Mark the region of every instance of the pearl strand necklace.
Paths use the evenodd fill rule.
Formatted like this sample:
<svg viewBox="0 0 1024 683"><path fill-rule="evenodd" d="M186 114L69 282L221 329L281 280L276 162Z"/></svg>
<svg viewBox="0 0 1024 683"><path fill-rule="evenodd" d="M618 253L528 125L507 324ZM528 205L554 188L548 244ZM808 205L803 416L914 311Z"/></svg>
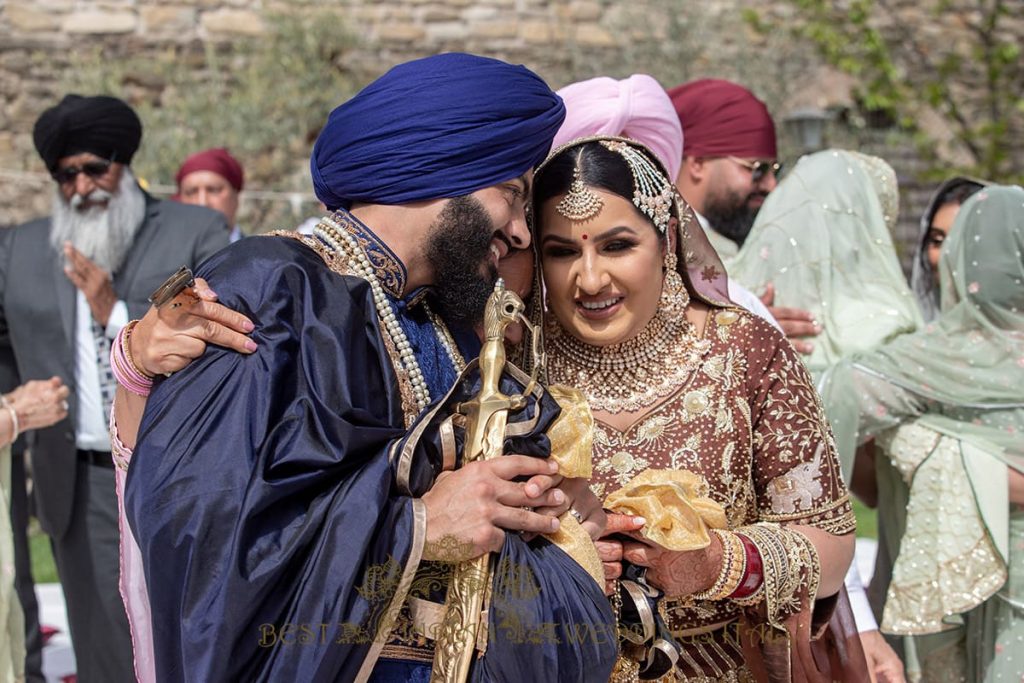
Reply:
<svg viewBox="0 0 1024 683"><path fill-rule="evenodd" d="M350 233L339 226L329 217L324 217L313 232L333 249L345 257L355 274L367 281L370 285L377 311L393 344L399 353L400 361L409 378L413 394L419 410L423 410L431 401L430 393L410 343L395 314L367 256ZM450 357L454 358L454 350L449 347L442 335L441 340ZM438 325L435 321L435 332Z"/></svg>

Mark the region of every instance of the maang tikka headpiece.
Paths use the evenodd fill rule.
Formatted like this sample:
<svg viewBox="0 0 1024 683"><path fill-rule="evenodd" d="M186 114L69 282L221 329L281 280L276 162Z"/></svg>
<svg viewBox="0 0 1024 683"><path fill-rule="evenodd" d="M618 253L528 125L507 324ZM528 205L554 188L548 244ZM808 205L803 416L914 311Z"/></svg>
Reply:
<svg viewBox="0 0 1024 683"><path fill-rule="evenodd" d="M556 206L556 210L564 217L574 221L581 221L591 218L599 213L603 205L603 200L582 182L579 163L579 158L577 158L573 173L573 179L568 193Z"/></svg>
<svg viewBox="0 0 1024 683"><path fill-rule="evenodd" d="M606 148L621 155L626 162L633 177L634 185L633 203L638 209L652 220L655 226L662 234L666 233L671 215L671 209L676 197L676 188L643 153L625 141L612 139L596 139ZM569 191L555 208L563 216L574 221L582 221L597 215L603 207L603 200L582 181L582 172L577 158ZM581 138L553 151L549 159L557 155L561 149L589 141Z"/></svg>

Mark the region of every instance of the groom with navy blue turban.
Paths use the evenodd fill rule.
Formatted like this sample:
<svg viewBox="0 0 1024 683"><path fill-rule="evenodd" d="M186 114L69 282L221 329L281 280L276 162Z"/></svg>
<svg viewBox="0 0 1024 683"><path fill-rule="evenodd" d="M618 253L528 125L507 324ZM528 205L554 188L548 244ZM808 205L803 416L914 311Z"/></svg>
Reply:
<svg viewBox="0 0 1024 683"><path fill-rule="evenodd" d="M256 349L248 356L211 344L187 368L156 384L146 406L127 482L126 513L141 553L150 600L157 677L161 680L427 681L434 652L427 632L449 565L524 541L505 532L548 533L559 527L553 512L600 510L594 496L558 476L545 439L510 438L505 446L518 454L456 468L462 438L437 427L423 410L443 399L456 382L464 360L478 355L479 343L472 332L496 279L499 259L531 242L525 216L533 169L545 156L565 114L562 102L537 75L521 66L464 54L444 54L397 66L332 113L313 150L311 169L317 195L330 211L310 237L286 234L238 242L207 261L199 272L227 305L253 320ZM617 649L599 627L615 624L600 587L578 565L553 571L563 602L546 594L543 609L555 619L589 627L591 635L572 642L544 640L526 647L497 642L474 664L474 680L493 680L495 669L511 680L607 680ZM151 311L130 338L132 357L153 376L172 368L153 349L151 328L167 308ZM533 422L548 420L553 411L537 402Z"/></svg>

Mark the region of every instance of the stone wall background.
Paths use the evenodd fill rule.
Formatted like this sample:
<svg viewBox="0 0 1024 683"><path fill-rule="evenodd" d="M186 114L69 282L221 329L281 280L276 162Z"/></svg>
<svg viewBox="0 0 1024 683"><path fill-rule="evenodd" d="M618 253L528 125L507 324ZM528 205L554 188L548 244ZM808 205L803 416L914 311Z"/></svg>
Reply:
<svg viewBox="0 0 1024 683"><path fill-rule="evenodd" d="M637 72L651 73L668 87L697 77L724 77L742 82L763 97L776 115L783 158L792 161L801 151L781 122L786 113L807 105L843 112L842 121L830 125L828 142L879 154L893 163L904 186L900 243L911 243L928 186L920 180L925 167L909 137L894 130L875 129L856 110L851 79L824 66L814 49L789 35L792 7L783 1L727 0L569 0L415 0L375 2L367 0L0 0L0 226L47 213L53 185L33 149L30 130L37 116L66 92L109 92L128 99L141 113L148 132L133 166L156 194L170 194L176 163L196 149L227 141L246 166L248 177L240 221L247 233L294 225L318 210L309 191L307 160L317 121L324 120L329 109L396 62L443 51L463 50L523 63L542 74L553 87L599 74L620 77ZM755 32L743 16L754 9L778 31ZM287 128L295 114L281 114L302 99L303 123ZM197 110L195 101L208 89L219 97ZM262 73L278 73L274 82L261 82L251 69L255 62ZM299 25L281 33L287 17L298 17ZM295 84L300 75L316 81Z"/></svg>

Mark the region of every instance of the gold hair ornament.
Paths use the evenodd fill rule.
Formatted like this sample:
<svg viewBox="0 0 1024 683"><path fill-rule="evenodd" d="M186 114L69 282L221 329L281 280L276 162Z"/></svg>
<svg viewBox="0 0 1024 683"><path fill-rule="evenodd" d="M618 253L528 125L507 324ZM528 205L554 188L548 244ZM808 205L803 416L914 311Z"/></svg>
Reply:
<svg viewBox="0 0 1024 683"><path fill-rule="evenodd" d="M621 155L630 169L634 182L633 204L652 220L659 232L666 234L671 214L671 209L676 197L676 190L674 186L641 151L626 142L618 140L601 140L600 143L606 148Z"/></svg>
<svg viewBox="0 0 1024 683"><path fill-rule="evenodd" d="M568 193L556 206L556 210L567 219L574 221L584 221L597 215L603 206L603 199L582 182L578 157L573 172L573 179Z"/></svg>

